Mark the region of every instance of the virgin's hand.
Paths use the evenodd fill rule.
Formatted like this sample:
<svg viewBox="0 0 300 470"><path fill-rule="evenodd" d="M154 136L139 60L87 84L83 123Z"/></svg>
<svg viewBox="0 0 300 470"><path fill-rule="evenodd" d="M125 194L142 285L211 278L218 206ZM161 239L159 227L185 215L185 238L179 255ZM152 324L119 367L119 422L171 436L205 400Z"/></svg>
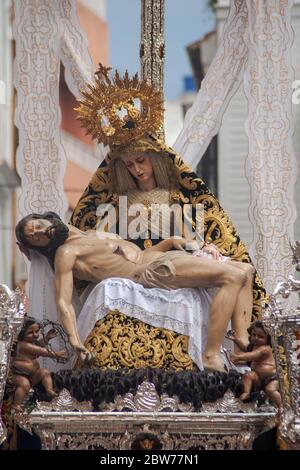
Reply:
<svg viewBox="0 0 300 470"><path fill-rule="evenodd" d="M199 245L197 241L193 239L182 238L178 238L172 237L173 243L173 248L177 250L184 250L191 251L199 249Z"/></svg>
<svg viewBox="0 0 300 470"><path fill-rule="evenodd" d="M173 244L173 248L176 250L185 250L187 241L185 238L174 238L172 237Z"/></svg>
<svg viewBox="0 0 300 470"><path fill-rule="evenodd" d="M213 245L206 245L203 247L203 251L206 253L210 254L214 260L221 260L222 255L220 253L218 249Z"/></svg>

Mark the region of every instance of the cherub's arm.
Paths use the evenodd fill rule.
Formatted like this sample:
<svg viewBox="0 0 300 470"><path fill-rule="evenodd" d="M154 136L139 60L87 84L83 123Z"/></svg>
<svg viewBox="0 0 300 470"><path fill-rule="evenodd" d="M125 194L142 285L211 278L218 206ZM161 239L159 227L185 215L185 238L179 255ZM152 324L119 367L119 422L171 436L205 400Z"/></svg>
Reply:
<svg viewBox="0 0 300 470"><path fill-rule="evenodd" d="M60 247L56 254L55 261L55 280L56 298L62 324L68 336L71 345L76 349L80 351L86 351L80 340L77 329L75 312L72 304L73 282L73 268L76 260L76 256L74 251L68 247Z"/></svg>
<svg viewBox="0 0 300 470"><path fill-rule="evenodd" d="M38 345L23 341L20 341L19 346L19 351L20 355L23 353L37 356L37 357L41 356L44 357L57 357L55 352L54 351L50 351L46 348Z"/></svg>
<svg viewBox="0 0 300 470"><path fill-rule="evenodd" d="M234 344L236 344L241 351L247 352L248 343L247 343L240 338L235 335L237 334L233 331L229 332L224 336L228 339L234 342Z"/></svg>
<svg viewBox="0 0 300 470"><path fill-rule="evenodd" d="M248 362L261 360L268 356L268 352L265 346L263 346L251 352L241 353L231 354L230 356L231 360L233 363L244 362Z"/></svg>

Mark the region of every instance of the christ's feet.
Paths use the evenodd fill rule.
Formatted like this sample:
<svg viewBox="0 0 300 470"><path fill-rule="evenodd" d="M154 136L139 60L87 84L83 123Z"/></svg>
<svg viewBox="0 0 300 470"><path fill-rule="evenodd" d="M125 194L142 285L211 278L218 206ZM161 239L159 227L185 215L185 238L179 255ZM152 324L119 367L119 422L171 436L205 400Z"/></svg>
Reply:
<svg viewBox="0 0 300 470"><path fill-rule="evenodd" d="M227 372L224 365L223 361L220 355L219 354L211 355L203 354L202 359L204 369L214 371L223 372Z"/></svg>
<svg viewBox="0 0 300 470"><path fill-rule="evenodd" d="M71 345L75 350L78 355L80 355L80 353L87 353L87 351L85 347L78 339L75 335L68 335L68 339Z"/></svg>
<svg viewBox="0 0 300 470"><path fill-rule="evenodd" d="M81 365L84 366L93 366L97 363L96 359L96 355L92 353L87 350L84 350L86 351L80 353L78 357Z"/></svg>
<svg viewBox="0 0 300 470"><path fill-rule="evenodd" d="M85 347L76 337L76 336L69 335L68 338L71 345L74 349L78 357L79 361L80 364L86 366L93 365L95 362L95 356L85 348Z"/></svg>

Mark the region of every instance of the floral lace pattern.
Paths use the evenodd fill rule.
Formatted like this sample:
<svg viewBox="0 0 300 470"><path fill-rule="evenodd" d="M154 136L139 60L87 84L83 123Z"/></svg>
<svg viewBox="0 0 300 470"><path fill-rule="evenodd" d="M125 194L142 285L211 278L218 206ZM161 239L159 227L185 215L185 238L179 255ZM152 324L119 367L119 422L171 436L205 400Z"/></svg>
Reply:
<svg viewBox="0 0 300 470"><path fill-rule="evenodd" d="M263 3L257 0L247 0L249 15L249 60L244 79L244 86L249 105L249 116L245 126L249 141L249 150L246 166L246 173L251 189L251 200L249 215L254 228L254 238L252 249L256 257L255 264L266 285L267 291L272 292L277 284L287 279L292 267L292 260L290 242L294 237L293 228L296 217L296 210L294 200L294 188L297 172L297 164L292 145L293 126L292 107L292 83L294 74L291 62L291 48L293 40L293 34L291 26L291 0L274 0Z"/></svg>

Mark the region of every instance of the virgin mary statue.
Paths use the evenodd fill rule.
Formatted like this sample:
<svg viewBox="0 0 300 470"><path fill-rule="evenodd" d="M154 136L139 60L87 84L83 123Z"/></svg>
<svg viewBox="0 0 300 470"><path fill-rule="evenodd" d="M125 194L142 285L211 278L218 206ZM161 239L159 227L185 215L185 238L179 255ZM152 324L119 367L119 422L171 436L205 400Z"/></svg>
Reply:
<svg viewBox="0 0 300 470"><path fill-rule="evenodd" d="M204 209L203 234L204 242L217 248L220 254L233 260L251 263L249 255L229 217L206 185L176 153L161 140L157 136L161 129L163 121L163 106L161 93L136 77L129 79L127 72L122 80L117 72L112 80L108 75L108 69L100 66L94 84L88 86L78 107L79 119L82 125L93 138L110 146L110 152L93 175L89 184L80 198L72 214L70 223L84 231L101 227L120 234L125 216L128 226L132 220L130 209L135 203L144 209L139 214L139 228L138 235L126 232L128 239L145 249L174 234L182 236L187 234L179 232L185 228L175 213L160 211L158 217L153 217L153 205L178 205L183 209L179 218L185 213L184 206L189 206L190 227L194 230L197 224L197 208L201 203ZM166 351L159 363L160 367L190 368L194 366L186 354L187 338L145 324L141 321L126 317L119 312L111 312L105 318L96 324L86 341L86 347L97 353L103 350L103 342L110 345L110 354L105 356L105 364L100 361L98 366L113 367L136 367L143 356L143 365L152 367L155 362L155 350ZM260 317L265 291L256 272L253 282L253 319ZM129 332L126 344L141 343L141 348L137 354L132 349L123 354L120 348L119 336L114 333L116 329ZM112 207L116 215L113 227L103 223ZM127 214L122 214L121 196L126 196L126 204ZM148 187L143 182L150 173L152 184ZM78 280L77 287L82 291L87 285ZM153 354L149 354L149 340L153 346ZM165 227L171 228L167 233L163 232ZM161 343L156 349L155 342ZM151 220L151 230L149 230L149 220ZM163 220L170 216L172 220ZM160 348L163 340L164 347Z"/></svg>

